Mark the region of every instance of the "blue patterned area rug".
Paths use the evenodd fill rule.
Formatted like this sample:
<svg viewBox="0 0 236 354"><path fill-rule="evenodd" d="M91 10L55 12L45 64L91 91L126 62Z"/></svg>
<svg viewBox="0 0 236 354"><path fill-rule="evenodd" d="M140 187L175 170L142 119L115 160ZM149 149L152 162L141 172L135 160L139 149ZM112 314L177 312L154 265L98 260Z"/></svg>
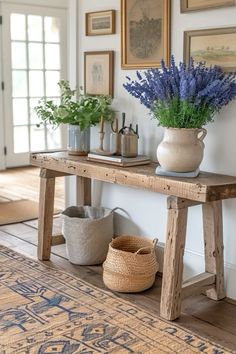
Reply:
<svg viewBox="0 0 236 354"><path fill-rule="evenodd" d="M109 293L99 289L73 276L56 269L50 268L40 263L24 257L4 247L0 247L0 354L64 354L81 353L85 354L100 353L114 353L119 354L132 353L141 354L146 353L150 354L177 353L185 354L198 353L219 354L234 353L169 322L163 320Z"/></svg>

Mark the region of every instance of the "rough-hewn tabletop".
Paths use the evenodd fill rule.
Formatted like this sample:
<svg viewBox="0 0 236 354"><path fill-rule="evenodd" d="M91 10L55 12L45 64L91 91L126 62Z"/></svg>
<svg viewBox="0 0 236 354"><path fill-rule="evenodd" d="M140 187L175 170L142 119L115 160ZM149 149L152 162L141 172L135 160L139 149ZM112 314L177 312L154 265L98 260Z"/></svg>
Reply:
<svg viewBox="0 0 236 354"><path fill-rule="evenodd" d="M49 170L61 172L67 174L76 175L98 180L147 190L164 194L171 195L200 202L205 202L231 198L236 198L236 177L205 172L201 172L199 176L195 178L186 178L166 177L154 175L157 164L153 163L146 165L131 167L119 167L112 165L87 161L86 156L74 156L70 155L66 152L57 152L55 153L39 153L31 154L31 164Z"/></svg>

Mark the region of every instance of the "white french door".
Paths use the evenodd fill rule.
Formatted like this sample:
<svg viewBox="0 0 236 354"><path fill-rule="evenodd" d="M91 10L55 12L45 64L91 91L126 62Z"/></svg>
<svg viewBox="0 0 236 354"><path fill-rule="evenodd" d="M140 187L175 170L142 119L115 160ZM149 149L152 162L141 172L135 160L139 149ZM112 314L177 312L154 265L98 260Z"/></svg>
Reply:
<svg viewBox="0 0 236 354"><path fill-rule="evenodd" d="M34 111L34 107L37 105L40 98L44 97L58 101L60 92L59 91L58 80L67 78L67 51L66 10L39 6L31 6L8 4L2 4L2 11L3 19L2 30L3 38L2 42L3 60L3 83L4 81L3 94L4 111L3 113L5 130L5 163L6 167L20 166L29 164L29 152L44 151L63 148L65 145L65 131L61 128L57 129L44 125L39 125L39 120Z"/></svg>

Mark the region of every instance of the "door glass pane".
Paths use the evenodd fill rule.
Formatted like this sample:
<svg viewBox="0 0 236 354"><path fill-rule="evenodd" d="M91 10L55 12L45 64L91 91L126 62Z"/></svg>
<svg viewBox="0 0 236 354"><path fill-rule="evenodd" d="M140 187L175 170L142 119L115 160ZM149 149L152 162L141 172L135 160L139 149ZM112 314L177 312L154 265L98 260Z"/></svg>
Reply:
<svg viewBox="0 0 236 354"><path fill-rule="evenodd" d="M13 99L13 124L16 125L27 125L28 123L28 108L27 99Z"/></svg>
<svg viewBox="0 0 236 354"><path fill-rule="evenodd" d="M58 44L46 44L45 47L45 68L48 69L60 69L60 45Z"/></svg>
<svg viewBox="0 0 236 354"><path fill-rule="evenodd" d="M27 76L26 71L19 71L21 70L15 71L13 69L12 73L13 89L13 97L26 97L27 95Z"/></svg>
<svg viewBox="0 0 236 354"><path fill-rule="evenodd" d="M47 126L47 135L48 149L56 149L61 148L61 131L59 126L58 128Z"/></svg>
<svg viewBox="0 0 236 354"><path fill-rule="evenodd" d="M41 98L40 97L38 98L30 98L29 102L30 106L30 124L34 125L32 124L38 125L42 123L41 119L38 117L35 111L35 107L39 105L39 102ZM58 105L60 102L60 98L55 98L47 97L48 102L50 99L54 103Z"/></svg>
<svg viewBox="0 0 236 354"><path fill-rule="evenodd" d="M14 40L25 40L26 38L26 16L21 14L11 14L11 39Z"/></svg>
<svg viewBox="0 0 236 354"><path fill-rule="evenodd" d="M43 71L29 71L29 95L32 97L40 97L44 95L44 80Z"/></svg>
<svg viewBox="0 0 236 354"><path fill-rule="evenodd" d="M41 122L41 121L36 114L35 110L34 109L39 103L40 98L32 98L34 99L30 99L30 124L40 124Z"/></svg>
<svg viewBox="0 0 236 354"><path fill-rule="evenodd" d="M36 15L29 14L30 7L25 14L14 13L10 15L11 61L10 61L12 77L12 110L11 125L10 129L13 129L13 133L14 153L27 153L30 151L42 151L46 149L57 149L61 148L62 140L62 129L51 126L45 126L38 117L34 109L39 103L41 96L58 104L60 101L60 90L58 83L61 78L61 67L64 63L61 60L61 51L64 45L61 41L61 19L53 16L45 16L44 9Z"/></svg>
<svg viewBox="0 0 236 354"><path fill-rule="evenodd" d="M45 34L45 41L48 42L59 42L60 38L59 33L59 19L54 17L46 17L44 18Z"/></svg>
<svg viewBox="0 0 236 354"><path fill-rule="evenodd" d="M31 141L31 151L44 150L45 148L44 130L44 125L38 127L35 125L34 125L30 127Z"/></svg>
<svg viewBox="0 0 236 354"><path fill-rule="evenodd" d="M29 142L28 131L28 127L26 126L22 127L14 127L14 153L21 153L28 152L29 150Z"/></svg>
<svg viewBox="0 0 236 354"><path fill-rule="evenodd" d="M28 18L28 37L29 41L42 41L43 30L42 25L42 17L40 16L29 15Z"/></svg>
<svg viewBox="0 0 236 354"><path fill-rule="evenodd" d="M58 85L58 83L60 79L60 75L59 71L47 71L46 74L46 96L59 96L60 94L60 89Z"/></svg>
<svg viewBox="0 0 236 354"><path fill-rule="evenodd" d="M18 42L12 42L12 47L11 45L12 53L12 68L15 69L25 69L27 68L26 53L26 43Z"/></svg>
<svg viewBox="0 0 236 354"><path fill-rule="evenodd" d="M29 68L32 69L43 69L43 49L42 44L38 43L29 43L28 47L29 53Z"/></svg>

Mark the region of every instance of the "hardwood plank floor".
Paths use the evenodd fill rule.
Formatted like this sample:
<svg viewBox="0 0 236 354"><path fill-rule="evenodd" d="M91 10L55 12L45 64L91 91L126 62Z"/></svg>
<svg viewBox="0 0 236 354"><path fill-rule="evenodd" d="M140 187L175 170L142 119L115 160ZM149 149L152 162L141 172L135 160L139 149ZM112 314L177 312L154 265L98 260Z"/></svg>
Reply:
<svg viewBox="0 0 236 354"><path fill-rule="evenodd" d="M39 198L39 181L40 183L39 174L39 168L31 166L26 166L28 167L12 168L0 171L0 199L11 200L21 199L23 198L32 200L38 202ZM64 187L64 177L59 177L61 178L56 178L55 195L55 208L64 209L64 194L65 196ZM5 200L0 200L1 201Z"/></svg>
<svg viewBox="0 0 236 354"><path fill-rule="evenodd" d="M227 300L216 302L207 298L206 296L201 295L187 298L183 302L181 317L175 322L187 329L191 330L200 335L229 348L236 352L236 302ZM0 172L0 202L14 199L25 198L38 201L39 185L39 169L34 167L24 167L26 168L12 169ZM0 244L12 249L36 260L37 256L37 221L30 221L23 223L0 226ZM100 288L105 289L102 279L102 266L77 266L70 263L67 259L65 245L52 246L52 253L51 262L44 262L52 267L56 267L75 275ZM157 277L154 286L150 289L144 292L137 294L124 294L116 293L117 296L125 299L159 316L161 284L161 278ZM56 178L56 198L55 200L56 208L64 209L64 178ZM54 218L54 233L57 234L60 229L60 218Z"/></svg>
<svg viewBox="0 0 236 354"><path fill-rule="evenodd" d="M226 347L236 352L236 305L223 300L218 302L209 299L203 295L186 298L183 302L181 317L175 322L187 329L194 331L194 332ZM0 226L0 244L12 249L36 260L37 258L37 224L33 222L19 224ZM105 289L102 279L102 266L77 266L70 263L67 259L65 245L52 246L52 253L51 261L45 262L47 265L61 269L75 275L100 288ZM159 316L160 295L161 289L161 278L157 277L154 286L150 289L144 292L137 294L124 294L116 293L117 296L125 299ZM60 222L57 219L56 223ZM56 229L59 227L56 224Z"/></svg>

